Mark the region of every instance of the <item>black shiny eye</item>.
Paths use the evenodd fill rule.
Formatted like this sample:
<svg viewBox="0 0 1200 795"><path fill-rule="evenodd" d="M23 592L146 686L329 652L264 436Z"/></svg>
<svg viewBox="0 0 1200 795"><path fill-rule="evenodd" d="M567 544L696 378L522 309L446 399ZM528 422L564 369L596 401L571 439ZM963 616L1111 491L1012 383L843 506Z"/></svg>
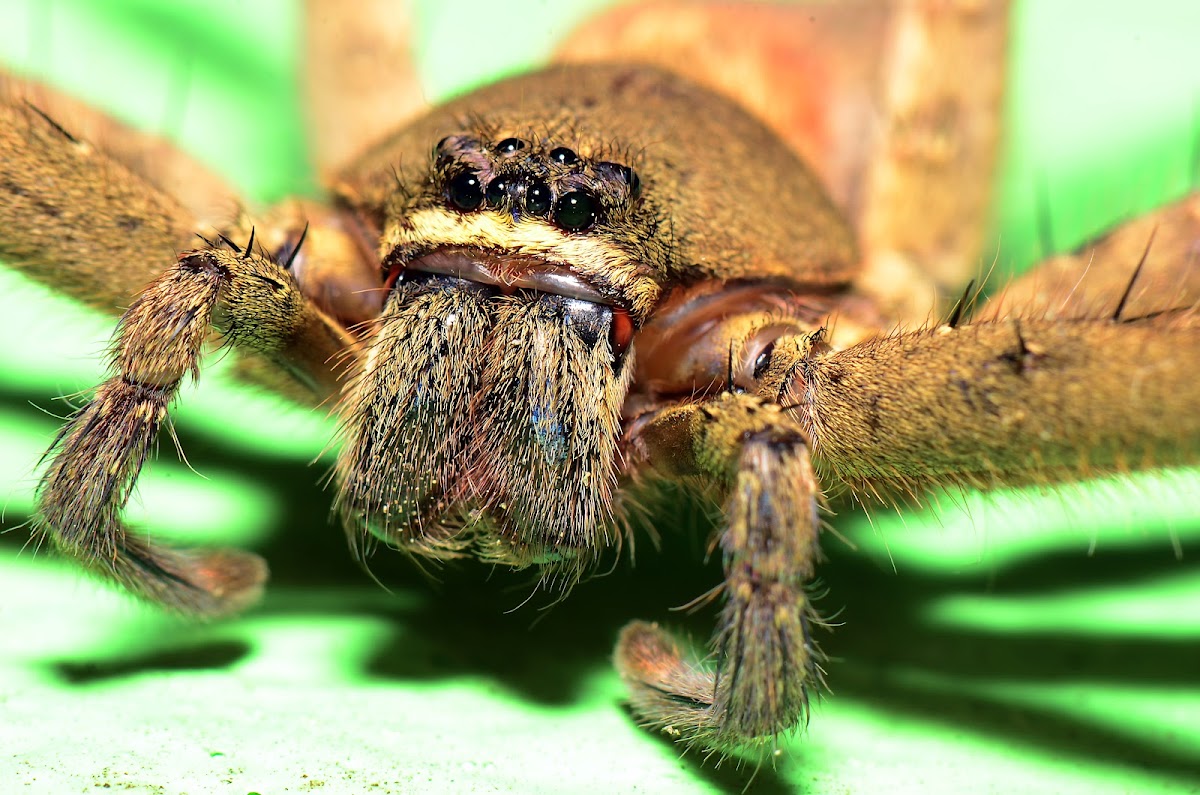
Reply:
<svg viewBox="0 0 1200 795"><path fill-rule="evenodd" d="M595 223L597 216L597 201L593 196L584 191L573 191L560 197L554 205L554 222L561 228L568 231L582 231L588 229Z"/></svg>
<svg viewBox="0 0 1200 795"><path fill-rule="evenodd" d="M548 212L551 206L551 190L547 184L539 180L535 180L527 185L524 198L524 205L527 212L532 215L543 216Z"/></svg>
<svg viewBox="0 0 1200 795"><path fill-rule="evenodd" d="M477 209L482 203L484 198L478 175L472 171L465 171L459 173L450 179L446 188L446 196L452 206L459 211L468 212Z"/></svg>
<svg viewBox="0 0 1200 795"><path fill-rule="evenodd" d="M496 147L498 152L503 155L509 155L525 147L525 142L517 138L510 137L499 142Z"/></svg>
<svg viewBox="0 0 1200 795"><path fill-rule="evenodd" d="M626 166L624 170L626 182L629 186L629 193L631 198L636 199L640 196L641 190L641 184L640 179L636 171Z"/></svg>
<svg viewBox="0 0 1200 795"><path fill-rule="evenodd" d="M433 154L440 165L444 165L454 158L456 154L456 149L460 147L463 143L463 136L455 134L442 137L433 148Z"/></svg>
<svg viewBox="0 0 1200 795"><path fill-rule="evenodd" d="M630 166L612 162L601 162L596 165L597 171L604 179L621 181L626 185L631 199L638 199L641 187L640 180L636 172Z"/></svg>
<svg viewBox="0 0 1200 795"><path fill-rule="evenodd" d="M770 365L775 343L773 340L760 352L754 363L752 375L756 381L760 380Z"/></svg>
<svg viewBox="0 0 1200 795"><path fill-rule="evenodd" d="M567 166L577 163L579 159L576 153L569 148L561 147L556 147L549 154L551 161Z"/></svg>
<svg viewBox="0 0 1200 795"><path fill-rule="evenodd" d="M499 177L492 180L488 185L486 189L486 199L490 207L499 207L507 195L509 190L509 180L503 177Z"/></svg>

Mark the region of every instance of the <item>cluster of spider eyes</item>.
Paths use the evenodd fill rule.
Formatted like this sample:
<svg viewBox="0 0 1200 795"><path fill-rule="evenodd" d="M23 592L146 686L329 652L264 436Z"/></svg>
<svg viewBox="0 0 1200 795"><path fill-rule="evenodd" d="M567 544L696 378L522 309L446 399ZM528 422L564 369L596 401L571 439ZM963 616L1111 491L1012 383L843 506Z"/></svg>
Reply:
<svg viewBox="0 0 1200 795"><path fill-rule="evenodd" d="M596 192L585 187L576 187L556 196L551 186L542 177L528 173L501 173L485 182L477 170L467 167L453 172L445 182L445 198L450 207L460 212L473 212L486 205L492 209L500 209L508 201L512 209L533 217L548 218L559 228L569 232L584 232L594 227L603 218L603 203ZM630 199L636 199L640 193L640 181L633 169L617 163L599 162L593 168L601 179L618 180L624 184ZM582 168L584 161L571 149L559 146L550 150L547 158L560 169ZM491 150L502 159L526 148L527 142L517 138L506 138L495 145ZM438 144L438 151L452 138L448 137Z"/></svg>

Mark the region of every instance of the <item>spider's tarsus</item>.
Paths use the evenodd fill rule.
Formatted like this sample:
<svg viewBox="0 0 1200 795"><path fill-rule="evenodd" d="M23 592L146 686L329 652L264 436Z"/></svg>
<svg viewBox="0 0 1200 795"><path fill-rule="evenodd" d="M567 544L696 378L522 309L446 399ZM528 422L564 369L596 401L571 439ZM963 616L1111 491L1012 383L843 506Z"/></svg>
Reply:
<svg viewBox="0 0 1200 795"><path fill-rule="evenodd" d="M182 615L203 619L231 615L245 610L259 601L268 575L266 563L258 555L233 549L175 549L151 545L134 536L126 536L120 547L120 554L105 573L118 578L132 591Z"/></svg>

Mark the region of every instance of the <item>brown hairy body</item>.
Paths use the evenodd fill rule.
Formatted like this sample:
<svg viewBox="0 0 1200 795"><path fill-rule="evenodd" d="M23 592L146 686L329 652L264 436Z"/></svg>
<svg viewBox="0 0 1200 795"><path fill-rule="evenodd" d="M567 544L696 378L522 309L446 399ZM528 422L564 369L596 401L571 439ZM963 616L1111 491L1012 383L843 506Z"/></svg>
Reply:
<svg viewBox="0 0 1200 795"><path fill-rule="evenodd" d="M254 556L227 550L181 552L150 544L124 528L119 515L181 378L197 371L199 353L212 332L258 358L257 377L313 405L337 398L342 424L338 508L351 543L364 552L375 539L413 554L444 558L470 554L513 567L541 566L547 587L569 587L620 539L624 494L665 479L697 482L725 503L723 607L710 667L693 666L663 628L635 622L622 633L616 658L640 715L649 723L703 747L727 747L774 736L804 722L810 693L823 676L805 585L813 576L824 493L891 496L959 482L988 487L1195 461L1200 435L1194 380L1200 341L1188 287L1134 307L1121 298L1137 260L1118 259L1096 271L1127 273L1118 289L1079 310L1013 314L996 305L918 330L892 331L910 316L911 296L869 283L881 256L856 254L852 233L807 167L772 132L732 102L674 75L641 65L552 68L471 94L418 119L336 172L329 207L286 206L259 223L243 217L221 227L225 243L135 171L120 166L20 101L5 106L1 256L5 261L96 305L111 305L150 283L122 320L113 354L114 375L62 432L42 486L38 531L83 564L168 607L204 616L241 609L255 599L266 571ZM1177 241L1153 249L1170 273L1187 273L1195 214L1179 213ZM64 281L54 265L83 260L91 267ZM155 257L184 249L174 267ZM214 242L195 249L195 230Z"/></svg>

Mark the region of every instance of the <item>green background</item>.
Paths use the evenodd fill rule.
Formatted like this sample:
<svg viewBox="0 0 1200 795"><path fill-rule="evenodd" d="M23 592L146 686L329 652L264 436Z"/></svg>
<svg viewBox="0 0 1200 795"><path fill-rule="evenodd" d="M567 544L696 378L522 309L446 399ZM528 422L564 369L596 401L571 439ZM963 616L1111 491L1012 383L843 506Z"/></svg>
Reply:
<svg viewBox="0 0 1200 795"><path fill-rule="evenodd" d="M702 564L703 538L668 532L661 555L642 543L636 564L584 585L554 610L524 605L529 579L468 564L444 569L433 582L393 555L372 561L383 591L350 562L339 529L325 526L329 498L316 484L329 461L309 465L327 440L328 422L224 384L218 364L181 400L177 426L194 473L168 455L145 476L130 515L157 536L250 546L267 555L275 575L264 605L242 618L206 626L185 625L92 583L51 556L26 548L23 528L0 535L0 792L70 793L106 786L147 793L414 792L737 792L753 773L730 762L717 770L633 726L608 657L621 623L635 617L679 623L703 639L712 616L670 611L712 586L720 572ZM753 792L1200 792L1200 478L1187 472L1067 488L1052 494L942 495L927 510L853 512L832 519L856 549L829 535L822 605L845 625L825 637L833 695L818 706L810 728L753 778ZM1118 219L1197 187L1200 151L1200 11L1194 2L1039 2L1022 3L1014 36L1007 156L996 223L1000 266L1021 269L1043 252L1036 216L1048 216L1053 244L1067 249ZM315 189L300 128L298 13L292 3L221 0L27 3L1 0L0 62L39 74L135 123L175 139L260 201ZM67 408L57 397L93 386L111 325L5 273L0 284L0 464L6 528L28 516L37 460ZM530 0L519 3L416 3L420 65L430 97L540 59L585 8Z"/></svg>

